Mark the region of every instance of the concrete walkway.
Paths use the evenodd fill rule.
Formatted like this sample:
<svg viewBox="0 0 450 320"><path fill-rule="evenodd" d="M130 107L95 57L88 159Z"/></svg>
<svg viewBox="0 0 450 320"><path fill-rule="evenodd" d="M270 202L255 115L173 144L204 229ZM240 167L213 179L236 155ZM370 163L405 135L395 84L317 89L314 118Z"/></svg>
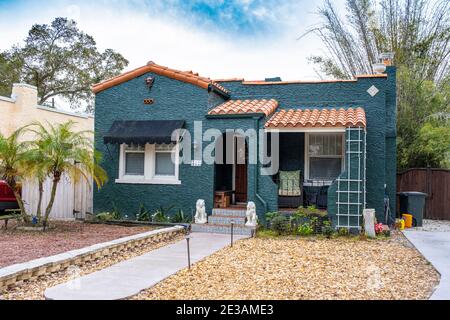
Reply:
<svg viewBox="0 0 450 320"><path fill-rule="evenodd" d="M450 232L427 231L405 230L404 233L407 238L437 270L441 275L440 283L430 298L432 300L450 300Z"/></svg>
<svg viewBox="0 0 450 320"><path fill-rule="evenodd" d="M47 289L44 294L46 299L63 300L112 300L123 299L134 295L145 289L153 286L162 280L182 269L187 267L187 245L185 239L178 242L149 252L145 254L119 263L99 271L77 278L65 283ZM190 248L192 264L206 257L230 244L230 235L224 234L198 233L191 233ZM237 240L246 237L242 236L236 235L233 237Z"/></svg>

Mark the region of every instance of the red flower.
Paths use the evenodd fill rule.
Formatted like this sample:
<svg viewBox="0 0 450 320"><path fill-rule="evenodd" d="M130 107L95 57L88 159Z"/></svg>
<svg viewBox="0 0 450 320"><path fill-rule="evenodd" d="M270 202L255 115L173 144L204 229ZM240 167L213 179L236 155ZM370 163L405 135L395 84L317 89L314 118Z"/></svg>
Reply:
<svg viewBox="0 0 450 320"><path fill-rule="evenodd" d="M375 230L376 234L379 234L383 232L383 225L382 223L379 223L375 224Z"/></svg>

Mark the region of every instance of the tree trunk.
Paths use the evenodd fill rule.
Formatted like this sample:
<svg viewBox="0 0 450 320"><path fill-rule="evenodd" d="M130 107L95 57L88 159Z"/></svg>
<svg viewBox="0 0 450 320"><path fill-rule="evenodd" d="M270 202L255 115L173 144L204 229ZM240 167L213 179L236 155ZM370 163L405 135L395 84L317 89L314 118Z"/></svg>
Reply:
<svg viewBox="0 0 450 320"><path fill-rule="evenodd" d="M17 188L17 184L15 180L16 179L7 179L6 181L9 186L13 192L13 193L18 204L20 211L21 209L21 214L22 218L25 223L30 223L30 218L26 212L26 210L20 193L18 192Z"/></svg>
<svg viewBox="0 0 450 320"><path fill-rule="evenodd" d="M40 180L38 181L39 195L37 209L36 215L39 222L41 223L42 221L41 222L42 215L42 211L41 207L43 194L44 189L43 188L43 181Z"/></svg>
<svg viewBox="0 0 450 320"><path fill-rule="evenodd" d="M30 218L26 212L23 201L21 197L21 196L17 190L13 189L13 192L17 202L20 210L21 210L22 219L23 219L25 223L29 224L31 222Z"/></svg>
<svg viewBox="0 0 450 320"><path fill-rule="evenodd" d="M44 218L43 223L44 231L46 227L47 226L48 218L51 212L54 202L56 194L57 186L60 180L60 174L54 174L54 176L52 186L50 199L46 209Z"/></svg>

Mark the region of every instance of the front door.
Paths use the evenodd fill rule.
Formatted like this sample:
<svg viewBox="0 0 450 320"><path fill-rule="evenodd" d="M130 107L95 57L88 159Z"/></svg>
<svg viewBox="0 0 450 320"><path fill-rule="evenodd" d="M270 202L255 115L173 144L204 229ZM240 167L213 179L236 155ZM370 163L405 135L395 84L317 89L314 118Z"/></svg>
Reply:
<svg viewBox="0 0 450 320"><path fill-rule="evenodd" d="M248 151L247 146L245 142L245 138L240 136L234 138L235 144L234 148L235 152L234 166L235 164L234 172L235 200L236 203L247 203L247 177Z"/></svg>

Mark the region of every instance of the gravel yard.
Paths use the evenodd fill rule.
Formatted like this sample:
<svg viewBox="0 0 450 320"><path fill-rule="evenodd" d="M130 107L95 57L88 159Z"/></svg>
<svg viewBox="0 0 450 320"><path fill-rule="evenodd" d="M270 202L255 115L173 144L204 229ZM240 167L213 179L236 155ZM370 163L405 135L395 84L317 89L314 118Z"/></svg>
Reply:
<svg viewBox="0 0 450 320"><path fill-rule="evenodd" d="M179 241L185 237L182 234L170 240L163 241L142 247L138 248L130 249L124 253L124 252L113 253L112 255L86 263L81 266L71 266L65 270L42 276L37 279L25 282L19 286L0 293L0 300L43 300L45 289L76 278L111 266L122 261L139 256L143 254L174 242ZM148 231L148 227L147 229L142 231Z"/></svg>
<svg viewBox="0 0 450 320"><path fill-rule="evenodd" d="M356 238L317 239L297 238L254 238L237 241L233 248L228 247L197 263L190 270L184 269L153 287L140 293L133 299L225 299L229 300L244 299L427 299L439 281L439 275L435 270L423 257L401 234L395 232L391 239L369 240L360 240Z"/></svg>
<svg viewBox="0 0 450 320"><path fill-rule="evenodd" d="M98 224L93 224L71 221L73 222L52 222L53 228L45 232L27 231L20 231L14 228L14 224L11 222L6 231L3 227L2 223L0 231L0 268L6 266L56 254L85 247L91 245L116 239L148 231L156 228L152 226L137 226L129 227Z"/></svg>

